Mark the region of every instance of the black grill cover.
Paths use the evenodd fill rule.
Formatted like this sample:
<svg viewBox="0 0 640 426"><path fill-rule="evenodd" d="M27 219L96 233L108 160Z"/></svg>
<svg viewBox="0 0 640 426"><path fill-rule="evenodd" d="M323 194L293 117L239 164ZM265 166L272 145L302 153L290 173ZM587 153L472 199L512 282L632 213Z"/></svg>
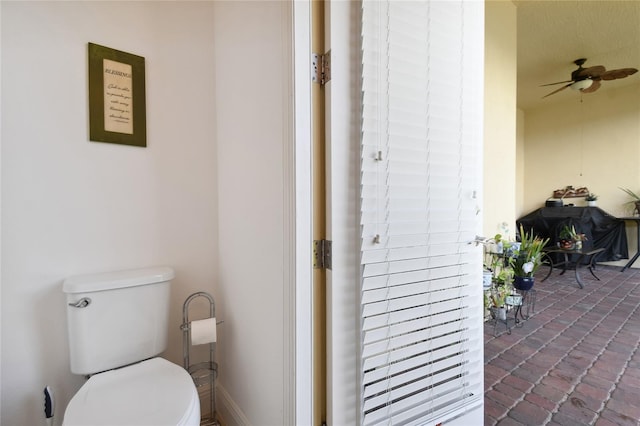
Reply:
<svg viewBox="0 0 640 426"><path fill-rule="evenodd" d="M587 241L582 243L584 248L605 248L605 251L598 255L598 261L614 261L622 259L628 259L628 251L625 227L625 222L611 215L597 207L545 207L534 211L517 220L518 230L521 224L526 232L530 232L532 228L535 234L543 238L550 238L549 245L556 246L561 231L565 225L574 226L577 232L585 234Z"/></svg>

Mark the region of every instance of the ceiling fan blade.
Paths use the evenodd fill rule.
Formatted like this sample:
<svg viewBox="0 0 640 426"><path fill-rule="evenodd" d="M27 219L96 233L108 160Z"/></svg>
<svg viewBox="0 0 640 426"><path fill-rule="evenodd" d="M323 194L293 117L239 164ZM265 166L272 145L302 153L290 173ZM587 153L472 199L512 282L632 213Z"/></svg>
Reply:
<svg viewBox="0 0 640 426"><path fill-rule="evenodd" d="M575 75L574 76L572 72L572 77L576 80L583 78L590 77L593 79L599 78L602 74L606 72L606 67L599 65L598 66L594 66L574 71Z"/></svg>
<svg viewBox="0 0 640 426"><path fill-rule="evenodd" d="M540 85L540 87L547 86L555 85L559 84L568 83L573 83L573 80L565 80L567 81L563 81L552 83L544 84Z"/></svg>
<svg viewBox="0 0 640 426"><path fill-rule="evenodd" d="M544 96L545 98L557 93L571 86L582 93L593 93L601 87L601 80L612 80L624 78L637 73L639 69L633 68L624 68L607 71L605 67L600 65L583 68L582 66L586 61L585 57L574 61L578 68L571 72L571 80L545 84L541 85L540 87L564 84L563 86ZM584 89L580 87L585 87Z"/></svg>
<svg viewBox="0 0 640 426"><path fill-rule="evenodd" d="M610 70L600 75L600 78L604 80L611 80L623 78L635 74L638 70L634 68L624 68L620 69Z"/></svg>
<svg viewBox="0 0 640 426"><path fill-rule="evenodd" d="M573 80L571 83L567 84L564 86L542 97L545 98L561 91L569 87L573 84Z"/></svg>
<svg viewBox="0 0 640 426"><path fill-rule="evenodd" d="M581 89L581 92L584 93L591 93L599 89L601 85L601 82L598 80L594 80L589 88Z"/></svg>

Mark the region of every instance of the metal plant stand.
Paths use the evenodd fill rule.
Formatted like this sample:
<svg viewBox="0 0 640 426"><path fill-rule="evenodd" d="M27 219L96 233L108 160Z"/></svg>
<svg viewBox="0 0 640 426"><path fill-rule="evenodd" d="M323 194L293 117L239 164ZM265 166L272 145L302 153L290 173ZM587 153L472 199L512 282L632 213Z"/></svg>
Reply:
<svg viewBox="0 0 640 426"><path fill-rule="evenodd" d="M528 320L531 314L535 313L536 293L534 287L529 290L517 290L522 298L521 303L516 306L515 313L516 324L521 326L521 320Z"/></svg>
<svg viewBox="0 0 640 426"><path fill-rule="evenodd" d="M507 334L511 334L512 327L520 328L525 320L529 319L530 315L535 312L536 293L534 289L526 291L516 290L516 293L507 296L505 308L499 308L491 307L490 311L494 327L494 336L497 336L501 333L498 333L499 324L504 324Z"/></svg>
<svg viewBox="0 0 640 426"><path fill-rule="evenodd" d="M494 323L494 336L497 336L501 333L498 333L498 324L500 323L504 324L507 334L511 334L511 327L509 322L514 320L509 318L509 306L503 307L491 307L490 310L491 316Z"/></svg>

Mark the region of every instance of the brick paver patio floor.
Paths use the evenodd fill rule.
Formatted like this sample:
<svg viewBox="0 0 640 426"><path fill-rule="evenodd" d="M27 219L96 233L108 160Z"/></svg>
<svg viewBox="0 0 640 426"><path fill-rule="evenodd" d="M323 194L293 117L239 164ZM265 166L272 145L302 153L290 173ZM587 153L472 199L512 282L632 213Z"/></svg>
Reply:
<svg viewBox="0 0 640 426"><path fill-rule="evenodd" d="M620 267L598 266L596 273L602 281L597 281L586 269L580 271L585 288L579 289L572 270L561 276L555 269L550 278L542 283L540 275L536 279L535 288L537 297L534 315L507 334L504 325L498 328L498 337L494 336L494 326L485 323L485 425L640 425L640 270L632 268L620 273Z"/></svg>

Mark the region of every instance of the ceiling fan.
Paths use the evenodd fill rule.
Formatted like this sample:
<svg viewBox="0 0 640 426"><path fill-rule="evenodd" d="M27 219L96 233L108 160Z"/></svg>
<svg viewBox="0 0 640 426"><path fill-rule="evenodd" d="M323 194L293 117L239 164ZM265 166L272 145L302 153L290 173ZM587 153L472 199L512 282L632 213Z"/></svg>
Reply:
<svg viewBox="0 0 640 426"><path fill-rule="evenodd" d="M590 93L596 91L601 85L601 80L611 80L623 78L635 74L638 70L634 68L624 68L607 71L605 67L600 65L584 68L581 66L586 62L587 58L581 58L574 61L578 68L571 73L571 80L541 85L546 86L567 83L564 86L544 96L545 98L561 91L569 87L579 90L583 93Z"/></svg>

